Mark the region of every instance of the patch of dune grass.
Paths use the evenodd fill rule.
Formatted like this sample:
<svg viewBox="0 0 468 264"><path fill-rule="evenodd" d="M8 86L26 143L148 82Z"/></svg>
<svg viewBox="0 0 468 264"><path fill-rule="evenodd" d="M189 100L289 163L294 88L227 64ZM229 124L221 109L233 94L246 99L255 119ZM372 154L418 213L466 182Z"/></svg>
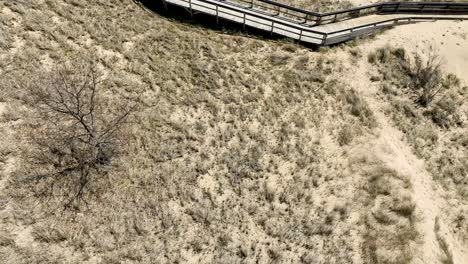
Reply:
<svg viewBox="0 0 468 264"><path fill-rule="evenodd" d="M32 71L24 71L32 61L47 69L76 56L95 60L102 75L102 91L107 111L118 112L118 105L138 105L138 110L129 121L129 133L122 141L121 156L112 162L119 164L92 184L83 204L68 211L56 206L64 196L50 196L37 190L48 187L46 180L17 181L26 176L18 169L11 176L11 181L1 195L8 198L14 210L14 219L9 217L9 222L20 222L31 227L31 236L40 249L60 248L64 250L42 250L40 255L34 248L8 251L6 257L48 262L69 257L69 251L79 263L96 257L108 262L176 263L192 260L199 263L284 262L315 261L316 257L350 263L358 252L353 241L362 234L349 217L353 213L360 213L360 204L350 203L358 176L348 174L346 158L338 155L341 150L339 132L344 124L353 124L352 139L345 139L347 145L352 147L353 139L367 135L374 128L372 114L358 93L339 81L330 79L329 74L340 67L338 63L289 43L257 40L236 35L229 35L179 23L148 12L129 1L114 2L74 0L57 3L51 1L3 3L20 21L16 27L1 26L7 37L20 39L11 45L19 49L2 49L2 56L13 63L1 67L8 77L1 80L2 88L16 91L4 99L15 109L22 108L20 97L27 96L14 84L30 81ZM21 159L21 149L27 149L30 144L22 134L26 128L42 133L41 123L31 127L28 120L37 109L32 106L18 113L21 121L14 128L18 142L15 146L19 167L28 160ZM39 170L41 164L29 164Z"/></svg>
<svg viewBox="0 0 468 264"><path fill-rule="evenodd" d="M455 197L461 200L461 203L466 203L468 196L468 165L467 161L468 153L464 139L467 132L467 118L466 114L468 93L466 88L456 76L444 72L440 69L436 70L432 76L431 82L437 82L431 87L439 87L440 93L427 105L421 104L419 91L425 89L416 87L412 79L424 79L424 72L429 72L433 69L421 55L408 54L404 49L386 46L369 54L368 61L379 68L379 76L374 77L375 81L381 82L381 96L388 101L390 106L386 111L388 115L392 117L396 125L406 134L408 142L412 145L417 155L426 161L426 167L436 181L440 183L450 192L454 191ZM456 233L463 239L468 235L466 230L457 229ZM427 65L431 69L415 71L415 69L422 66ZM423 76L417 77L413 76L419 73ZM419 85L424 85L424 82L418 81Z"/></svg>

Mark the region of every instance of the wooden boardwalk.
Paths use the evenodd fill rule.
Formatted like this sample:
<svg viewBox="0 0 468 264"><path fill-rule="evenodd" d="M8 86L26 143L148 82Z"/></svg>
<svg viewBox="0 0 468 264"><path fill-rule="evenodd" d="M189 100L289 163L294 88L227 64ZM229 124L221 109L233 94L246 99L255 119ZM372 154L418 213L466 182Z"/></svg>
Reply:
<svg viewBox="0 0 468 264"><path fill-rule="evenodd" d="M183 7L192 13L201 13L214 16L217 20L222 19L238 23L244 27L248 26L268 32L295 39L304 42L319 45L328 45L346 41L357 37L371 34L378 30L398 25L422 21L443 20L463 20L468 19L468 3L459 3L455 2L447 3L419 2L395 2L378 4L323 14L315 13L298 9L266 0L175 0L163 0L167 4Z"/></svg>

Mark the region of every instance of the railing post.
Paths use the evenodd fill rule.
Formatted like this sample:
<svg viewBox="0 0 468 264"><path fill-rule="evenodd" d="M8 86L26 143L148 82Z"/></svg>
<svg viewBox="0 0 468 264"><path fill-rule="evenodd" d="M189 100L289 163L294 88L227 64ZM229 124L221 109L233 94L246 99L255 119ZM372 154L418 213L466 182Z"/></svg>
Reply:
<svg viewBox="0 0 468 264"><path fill-rule="evenodd" d="M246 13L244 13L243 16L244 21L243 22L243 29L245 32L246 24Z"/></svg>
<svg viewBox="0 0 468 264"><path fill-rule="evenodd" d="M270 34L273 35L274 25L274 21L272 21L271 30Z"/></svg>
<svg viewBox="0 0 468 264"><path fill-rule="evenodd" d="M253 8L254 6L254 0L251 0L251 3L250 8Z"/></svg>
<svg viewBox="0 0 468 264"><path fill-rule="evenodd" d="M320 16L318 16L318 18L316 22L316 25L320 25L321 23L321 21L322 17Z"/></svg>
<svg viewBox="0 0 468 264"><path fill-rule="evenodd" d="M219 6L217 4L216 6L216 22L218 26L219 22L219 11L218 10Z"/></svg>
<svg viewBox="0 0 468 264"><path fill-rule="evenodd" d="M320 45L325 45L326 43L327 37L328 39L328 34L326 33L324 33L322 40L322 44Z"/></svg>
<svg viewBox="0 0 468 264"><path fill-rule="evenodd" d="M301 41L303 32L302 28L300 31L299 40L300 41Z"/></svg>
<svg viewBox="0 0 468 264"><path fill-rule="evenodd" d="M193 17L192 1L193 0L189 0L189 5L191 17Z"/></svg>

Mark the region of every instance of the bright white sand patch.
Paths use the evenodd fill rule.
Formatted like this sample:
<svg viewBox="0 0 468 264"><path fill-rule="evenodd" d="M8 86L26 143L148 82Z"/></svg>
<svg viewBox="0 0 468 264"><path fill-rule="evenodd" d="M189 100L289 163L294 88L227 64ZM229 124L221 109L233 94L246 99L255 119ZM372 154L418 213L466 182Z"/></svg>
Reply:
<svg viewBox="0 0 468 264"><path fill-rule="evenodd" d="M6 103L4 103L0 102L0 115L2 115L6 110Z"/></svg>

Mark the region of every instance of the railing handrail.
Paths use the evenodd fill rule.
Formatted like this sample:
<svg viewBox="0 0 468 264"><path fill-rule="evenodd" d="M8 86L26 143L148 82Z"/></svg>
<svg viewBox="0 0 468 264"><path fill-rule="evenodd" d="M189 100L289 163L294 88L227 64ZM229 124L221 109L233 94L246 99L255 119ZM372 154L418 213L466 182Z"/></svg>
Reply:
<svg viewBox="0 0 468 264"><path fill-rule="evenodd" d="M468 2L419 2L409 1L407 2L385 2L368 5L362 6L346 9L330 12L324 13L320 13L319 16L323 17L333 15L347 13L351 13L357 11L379 7L390 6L402 6L407 5L426 6L424 7L433 6L441 6L439 5L448 6L452 6L450 5L456 6L463 5L468 7ZM263 0L256 0L259 1L265 1Z"/></svg>
<svg viewBox="0 0 468 264"><path fill-rule="evenodd" d="M256 1L266 3L275 6L283 8L289 10L308 15L316 16L320 16L321 14L316 12L310 11L295 7L284 4L269 0L254 0Z"/></svg>
<svg viewBox="0 0 468 264"><path fill-rule="evenodd" d="M269 0L254 0L256 1L266 3L271 5L276 6L289 10L304 14L318 17L322 17L336 15L346 13L350 13L361 10L370 9L378 7L389 6L409 5L409 4L413 5L429 7L427 6L441 6L439 5L448 6L468 6L468 2L416 2L412 1L394 2L384 2L367 5L345 9L329 12L322 13L314 12L284 4Z"/></svg>
<svg viewBox="0 0 468 264"><path fill-rule="evenodd" d="M388 22L406 20L410 23L412 19L418 20L439 19L468 19L464 17L451 16L429 15L422 16L425 12L419 12L413 16L397 17L342 29L338 29L333 31L320 31L296 21L288 21L283 18L266 14L255 9L249 9L245 7L236 5L229 1L213 0L196 0L208 4L215 6L215 11L218 18L218 7L233 11L230 15L244 20L243 24L246 25L246 21L253 21L264 26L271 27L271 33L273 33L275 28L290 34L295 34L297 39L305 41L304 38L316 39L314 40L319 43L308 41L319 45L328 45L348 40L353 38L371 33L383 27L392 26ZM456 7L455 10L461 8L464 14L468 14L468 2L452 2L448 3L438 2L389 2L379 4L371 5L361 8L373 8L377 6L400 6L407 7L412 5L421 6L429 5L436 6L451 6ZM245 18L247 13L249 17L262 20L267 22L267 24ZM179 1L190 2L190 10L193 0L181 0ZM234 15L239 12L243 14L242 16ZM345 33L337 36L332 36L339 33ZM350 12L354 12L357 10L352 8ZM266 2L271 0L256 0ZM305 34L305 33L314 34L315 36ZM334 15L343 11L332 13ZM207 5L202 7L209 8ZM279 24L284 27L278 27ZM409 14L404 12L401 14ZM285 34L282 35L292 37ZM431 11L424 9L424 11ZM344 32L350 32L347 34Z"/></svg>
<svg viewBox="0 0 468 264"><path fill-rule="evenodd" d="M255 8L261 12L290 21L298 21L310 27L331 23L341 20L372 14L407 14L412 13L416 14L427 13L425 14L441 12L454 13L466 12L468 15L468 2L416 2L412 1L400 2L385 2L356 7L329 12L322 13L314 12L276 2L273 0L230 0L234 3L239 2L247 4L248 6L240 5L249 8ZM223 2L226 0L218 0ZM227 0L226 2L231 2Z"/></svg>

